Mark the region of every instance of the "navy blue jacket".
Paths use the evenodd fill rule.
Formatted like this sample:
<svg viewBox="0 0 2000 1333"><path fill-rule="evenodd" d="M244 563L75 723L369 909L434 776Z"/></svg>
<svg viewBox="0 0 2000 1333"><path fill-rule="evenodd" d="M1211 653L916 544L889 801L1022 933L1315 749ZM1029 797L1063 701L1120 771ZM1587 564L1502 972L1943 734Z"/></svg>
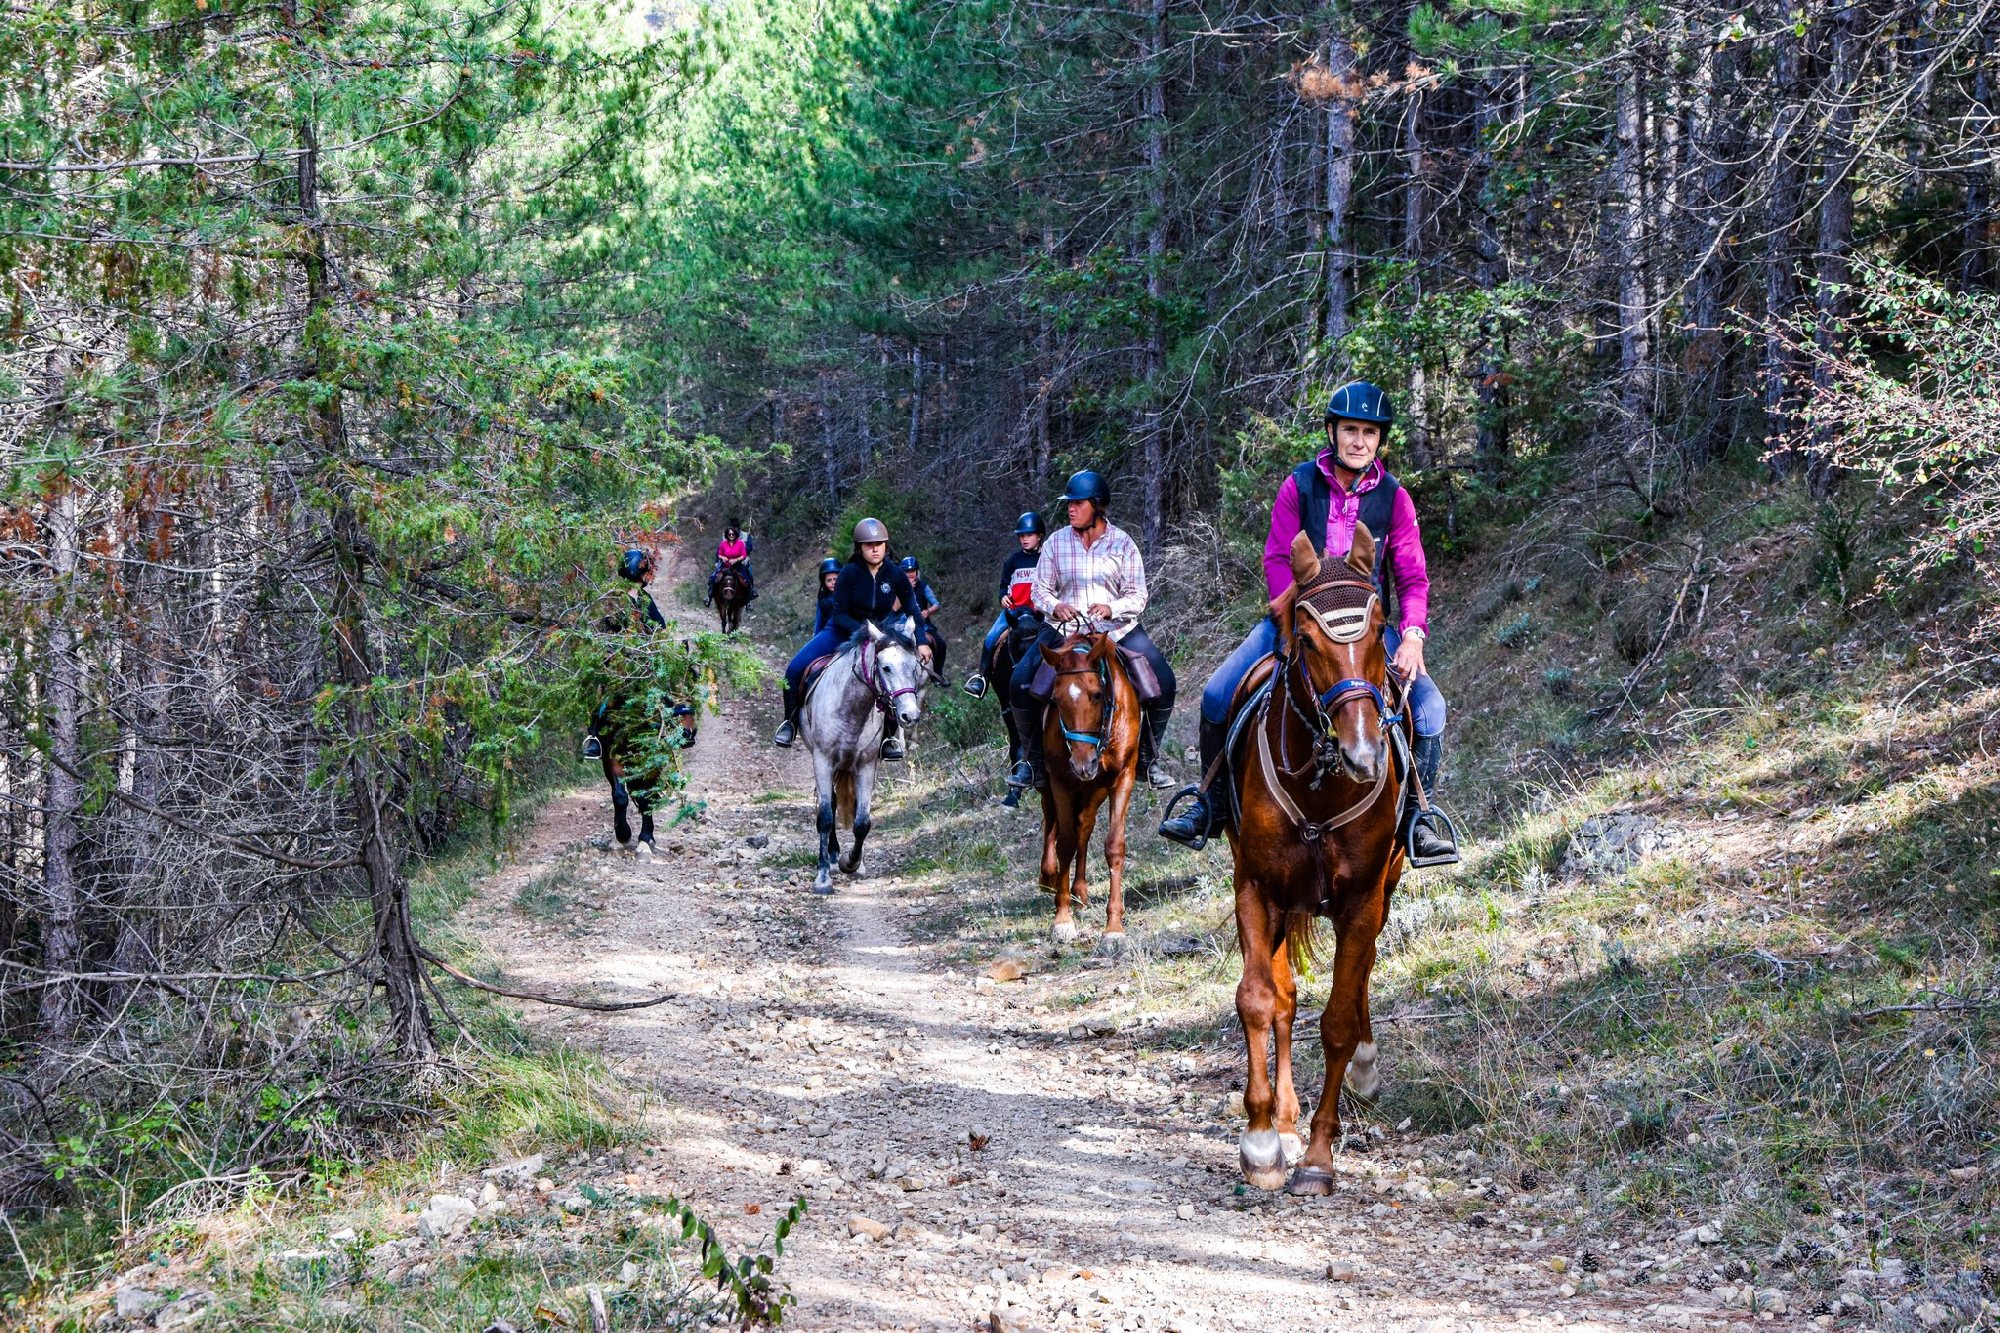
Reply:
<svg viewBox="0 0 2000 1333"><path fill-rule="evenodd" d="M818 597L814 628L816 634L832 625L837 605L836 594L831 591L824 591Z"/></svg>
<svg viewBox="0 0 2000 1333"><path fill-rule="evenodd" d="M886 560L876 574L871 577L865 563L858 558L849 559L836 580L832 626L842 638L852 637L866 622L880 625L883 620L899 612L911 616L915 643L925 643L924 624L905 574L893 561Z"/></svg>

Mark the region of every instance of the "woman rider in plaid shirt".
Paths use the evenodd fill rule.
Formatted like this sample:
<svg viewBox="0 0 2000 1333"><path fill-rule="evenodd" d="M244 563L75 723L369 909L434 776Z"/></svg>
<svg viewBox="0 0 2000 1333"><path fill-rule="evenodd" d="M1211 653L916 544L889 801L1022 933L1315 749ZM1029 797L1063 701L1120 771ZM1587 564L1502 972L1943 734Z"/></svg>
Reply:
<svg viewBox="0 0 2000 1333"><path fill-rule="evenodd" d="M1068 527L1058 529L1043 545L1032 589L1033 606L1046 619L1038 642L1054 647L1063 640L1066 623L1089 620L1092 629L1108 632L1123 652L1145 657L1159 683L1162 692L1145 706L1146 724L1141 731L1141 775L1155 788L1175 785L1158 763L1158 746L1175 706L1176 682L1171 666L1138 622L1148 602L1143 556L1134 540L1106 518L1111 499L1109 484L1094 470L1074 473L1061 500L1068 505ZM1046 784L1042 750L1042 700L1031 697L1033 677L1043 660L1039 652L1022 652L1012 678L1016 722L1028 752L1010 778L1010 785L1042 787Z"/></svg>

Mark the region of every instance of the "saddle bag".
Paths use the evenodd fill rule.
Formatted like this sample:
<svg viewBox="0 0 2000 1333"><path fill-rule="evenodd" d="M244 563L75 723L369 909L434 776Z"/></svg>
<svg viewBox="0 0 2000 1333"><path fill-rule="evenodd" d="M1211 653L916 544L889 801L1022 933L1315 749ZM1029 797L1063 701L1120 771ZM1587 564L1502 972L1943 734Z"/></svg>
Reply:
<svg viewBox="0 0 2000 1333"><path fill-rule="evenodd" d="M1140 703L1149 703L1158 699L1164 691L1149 659L1139 653L1126 650L1121 644L1117 652Z"/></svg>

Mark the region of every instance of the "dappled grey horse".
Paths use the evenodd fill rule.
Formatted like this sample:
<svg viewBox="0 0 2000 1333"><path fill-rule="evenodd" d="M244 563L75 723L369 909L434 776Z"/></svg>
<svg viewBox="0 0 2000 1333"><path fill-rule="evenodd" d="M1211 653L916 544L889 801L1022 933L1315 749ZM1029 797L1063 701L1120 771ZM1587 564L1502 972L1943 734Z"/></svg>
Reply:
<svg viewBox="0 0 2000 1333"><path fill-rule="evenodd" d="M814 686L801 711L800 734L814 761L820 843L814 893L833 893L832 870L838 856L842 872L864 875L863 847L871 825L870 804L878 770L883 736L883 709L893 709L903 728L914 725L921 718L923 691L930 672L908 640L869 624L863 633L833 657ZM841 858L837 828L844 823L852 828L853 847Z"/></svg>

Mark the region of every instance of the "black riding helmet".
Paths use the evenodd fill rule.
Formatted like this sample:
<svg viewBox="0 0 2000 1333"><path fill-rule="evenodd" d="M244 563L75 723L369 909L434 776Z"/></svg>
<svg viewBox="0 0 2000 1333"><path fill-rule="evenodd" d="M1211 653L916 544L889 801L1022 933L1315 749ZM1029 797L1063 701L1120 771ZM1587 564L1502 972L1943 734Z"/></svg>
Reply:
<svg viewBox="0 0 2000 1333"><path fill-rule="evenodd" d="M1083 470L1075 473L1069 478L1065 492L1059 499L1063 502L1091 501L1101 510L1109 509L1111 502L1111 492L1108 482L1095 470Z"/></svg>
<svg viewBox="0 0 2000 1333"><path fill-rule="evenodd" d="M1016 536L1033 534L1038 536L1047 535L1043 519L1038 511L1031 511L1020 514L1015 531Z"/></svg>
<svg viewBox="0 0 2000 1333"><path fill-rule="evenodd" d="M1342 419L1378 423L1386 432L1393 423L1393 408L1388 396L1381 388L1369 382L1357 381L1342 386L1334 392L1325 411L1324 421L1329 425Z"/></svg>

